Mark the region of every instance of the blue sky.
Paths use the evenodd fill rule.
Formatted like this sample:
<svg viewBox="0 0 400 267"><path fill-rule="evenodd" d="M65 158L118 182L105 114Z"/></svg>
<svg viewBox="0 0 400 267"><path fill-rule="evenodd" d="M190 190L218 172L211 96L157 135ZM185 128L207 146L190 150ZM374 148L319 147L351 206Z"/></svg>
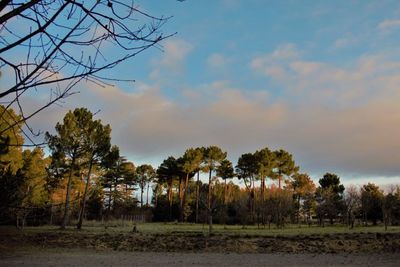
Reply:
<svg viewBox="0 0 400 267"><path fill-rule="evenodd" d="M80 95L70 97L62 107L52 107L52 111L34 119L34 124L38 129L51 130L68 109L84 105L95 111L100 109L99 117L112 126L114 142L120 146L122 153L137 164L149 162L156 166L169 155L179 156L187 147L217 144L227 151L235 164L239 155L265 147L286 149L293 154L302 171L310 173L316 181L326 171L338 173L347 184L374 181L381 184L398 183L400 170L400 59L400 3L396 1L333 1L189 0L182 2L170 0L134 1L139 8L156 16L173 16L162 30L167 34L177 32L175 36L164 41L160 47L145 51L132 60L124 63L108 74L115 77L135 79L135 83L118 83L113 87L99 88L92 84L79 84ZM108 52L113 56L114 48L111 44Z"/></svg>

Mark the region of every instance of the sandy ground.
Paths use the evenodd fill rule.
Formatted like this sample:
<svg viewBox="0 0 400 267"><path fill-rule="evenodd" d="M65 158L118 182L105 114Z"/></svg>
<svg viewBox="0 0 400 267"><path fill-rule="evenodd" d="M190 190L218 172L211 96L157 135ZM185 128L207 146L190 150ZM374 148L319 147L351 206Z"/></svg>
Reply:
<svg viewBox="0 0 400 267"><path fill-rule="evenodd" d="M110 251L76 250L67 249L61 250L55 250L47 249L38 251L20 252L11 255L0 255L0 266L8 267L19 266L110 266L208 266L206 267L218 266L326 266L400 266L400 254L395 253L389 254L279 254L234 254L212 253L176 253L154 252L128 252Z"/></svg>

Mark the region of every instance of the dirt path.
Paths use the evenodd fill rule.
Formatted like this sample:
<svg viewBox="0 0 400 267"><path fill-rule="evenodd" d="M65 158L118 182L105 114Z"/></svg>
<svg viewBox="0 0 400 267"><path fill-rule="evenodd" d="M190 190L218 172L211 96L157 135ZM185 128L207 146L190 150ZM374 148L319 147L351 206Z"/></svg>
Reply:
<svg viewBox="0 0 400 267"><path fill-rule="evenodd" d="M216 266L318 266L400 266L400 255L396 253L392 254L233 254L211 253L173 253L139 252L100 251L89 250L72 250L68 249L60 250L52 250L48 249L43 251L21 252L17 254L5 256L0 256L0 267L5 266L9 267L18 266L92 266L193 266L205 266L209 267Z"/></svg>

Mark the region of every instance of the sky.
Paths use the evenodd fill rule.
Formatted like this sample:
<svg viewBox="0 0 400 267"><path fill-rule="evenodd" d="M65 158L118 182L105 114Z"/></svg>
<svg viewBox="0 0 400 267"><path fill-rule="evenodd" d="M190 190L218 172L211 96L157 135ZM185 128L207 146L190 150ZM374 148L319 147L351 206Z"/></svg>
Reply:
<svg viewBox="0 0 400 267"><path fill-rule="evenodd" d="M156 168L168 155L180 156L189 147L217 145L227 152L234 165L241 154L267 147L271 149L284 149L292 153L302 172L309 173L316 182L326 172L337 173L345 184L361 184L367 182L389 185L400 181L400 1L371 1L323 1L209 0L180 2L172 0L139 0L134 3L142 10L156 16L173 16L161 30L166 34L177 34L163 41L159 47L150 49L107 73L111 77L133 79L135 83L116 83L112 86L100 87L91 83L81 83L76 87L79 94L71 96L60 105L54 106L32 119L31 126L42 131L54 131L54 126L69 109L84 106L97 113L95 117L112 126L112 141L120 147L121 153L138 165L149 162ZM27 105L33 105L43 99L32 98ZM108 53L118 53L111 44Z"/></svg>

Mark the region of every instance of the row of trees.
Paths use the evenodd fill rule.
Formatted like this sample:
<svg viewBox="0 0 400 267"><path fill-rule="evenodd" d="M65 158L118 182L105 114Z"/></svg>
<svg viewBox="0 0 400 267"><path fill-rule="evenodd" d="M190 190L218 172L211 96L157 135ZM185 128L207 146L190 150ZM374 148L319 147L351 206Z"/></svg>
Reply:
<svg viewBox="0 0 400 267"><path fill-rule="evenodd" d="M93 118L93 114L84 107L67 112L62 122L56 124L54 134L45 133L50 154L47 158L42 149L22 150L20 146L3 146L0 150L0 178L3 192L0 196L0 214L4 224L15 220L18 226L23 226L27 220L31 223L59 223L63 229L75 218L78 230L82 227L83 219L129 218L139 215L158 221L183 221L208 223L211 232L213 222L224 223L269 225L273 223L282 228L287 223L319 223L322 227L326 223L345 223L352 227L356 221L362 224L383 222L387 225L400 223L400 189L395 187L385 195L379 187L371 183L358 188L352 187L345 189L337 175L326 173L316 186L309 175L299 172L292 155L286 151L265 148L241 155L235 167L227 158L227 153L217 146L189 148L178 158L170 156L156 169L146 164L137 167L120 154L119 148L111 143L111 127ZM15 144L24 144L20 127L6 128L19 117L14 111L7 110L8 117L3 115L0 124L1 129L6 129L1 138ZM243 189L232 181L235 177L244 183ZM201 172L207 175L207 183L200 180ZM1 112L5 112L4 107L0 106Z"/></svg>

